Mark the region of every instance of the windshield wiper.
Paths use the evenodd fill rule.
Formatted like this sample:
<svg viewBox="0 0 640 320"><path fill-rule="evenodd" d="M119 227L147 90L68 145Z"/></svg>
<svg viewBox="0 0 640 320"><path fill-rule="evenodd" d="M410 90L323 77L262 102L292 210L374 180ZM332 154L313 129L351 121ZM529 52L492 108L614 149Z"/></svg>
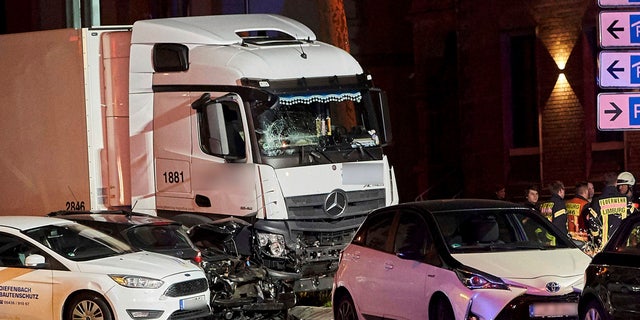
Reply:
<svg viewBox="0 0 640 320"><path fill-rule="evenodd" d="M354 151L358 150L361 159L365 158L367 155L369 159L375 159L375 158L368 150L365 146L360 143L356 141L354 141L350 144L351 146L351 150L350 150L342 156L346 159L348 159ZM353 147L354 144L357 147Z"/></svg>
<svg viewBox="0 0 640 320"><path fill-rule="evenodd" d="M315 161L317 161L321 159L321 158L325 158L329 163L334 163L324 150L317 146L315 146L309 145L305 146L304 145L300 147L301 149L301 162L308 158L309 159L309 163L313 163L315 158ZM308 152L308 157L306 156L305 151L306 149L312 149L310 150L312 151Z"/></svg>

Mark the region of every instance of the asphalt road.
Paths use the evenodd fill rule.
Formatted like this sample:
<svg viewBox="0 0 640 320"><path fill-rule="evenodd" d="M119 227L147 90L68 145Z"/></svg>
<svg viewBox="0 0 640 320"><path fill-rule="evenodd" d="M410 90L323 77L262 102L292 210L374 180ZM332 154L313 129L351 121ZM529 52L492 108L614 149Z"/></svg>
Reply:
<svg viewBox="0 0 640 320"><path fill-rule="evenodd" d="M289 310L289 320L333 320L332 311L330 307L323 307L301 306L295 306Z"/></svg>

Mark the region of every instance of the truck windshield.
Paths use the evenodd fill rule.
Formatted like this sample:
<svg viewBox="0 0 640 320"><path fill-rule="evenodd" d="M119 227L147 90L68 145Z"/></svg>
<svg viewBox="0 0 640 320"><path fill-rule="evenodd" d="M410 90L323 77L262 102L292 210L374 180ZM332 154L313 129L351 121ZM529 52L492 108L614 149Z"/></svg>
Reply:
<svg viewBox="0 0 640 320"><path fill-rule="evenodd" d="M377 151L383 143L384 136L381 132L380 99L376 92L363 89L349 91L306 94L302 93L291 93L280 95L278 103L268 108L255 105L252 111L259 150L263 158L274 157L278 158L295 157L299 158L301 164L321 162L335 162L358 161L364 159L381 159L382 155L381 151Z"/></svg>

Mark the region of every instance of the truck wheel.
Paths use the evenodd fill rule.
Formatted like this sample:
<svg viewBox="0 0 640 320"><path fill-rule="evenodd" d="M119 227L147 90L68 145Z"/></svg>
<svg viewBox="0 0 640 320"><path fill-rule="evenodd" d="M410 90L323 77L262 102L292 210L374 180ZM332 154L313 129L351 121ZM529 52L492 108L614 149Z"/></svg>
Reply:
<svg viewBox="0 0 640 320"><path fill-rule="evenodd" d="M187 227L190 227L201 224L205 224L213 222L213 220L207 217L195 214L181 214L173 217L172 219L182 224Z"/></svg>
<svg viewBox="0 0 640 320"><path fill-rule="evenodd" d="M98 295L91 293L81 293L70 300L65 311L64 319L67 320L81 319L102 320L113 320L113 316L109 307L103 298Z"/></svg>

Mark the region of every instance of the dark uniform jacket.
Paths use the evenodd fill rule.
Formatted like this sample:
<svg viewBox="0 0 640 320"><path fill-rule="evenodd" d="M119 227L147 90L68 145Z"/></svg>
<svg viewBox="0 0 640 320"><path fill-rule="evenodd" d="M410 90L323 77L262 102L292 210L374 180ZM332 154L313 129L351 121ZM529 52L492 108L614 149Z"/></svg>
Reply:
<svg viewBox="0 0 640 320"><path fill-rule="evenodd" d="M568 233L567 224L567 217L566 206L564 200L557 194L553 194L550 199L540 204L540 212L556 226L563 232Z"/></svg>

